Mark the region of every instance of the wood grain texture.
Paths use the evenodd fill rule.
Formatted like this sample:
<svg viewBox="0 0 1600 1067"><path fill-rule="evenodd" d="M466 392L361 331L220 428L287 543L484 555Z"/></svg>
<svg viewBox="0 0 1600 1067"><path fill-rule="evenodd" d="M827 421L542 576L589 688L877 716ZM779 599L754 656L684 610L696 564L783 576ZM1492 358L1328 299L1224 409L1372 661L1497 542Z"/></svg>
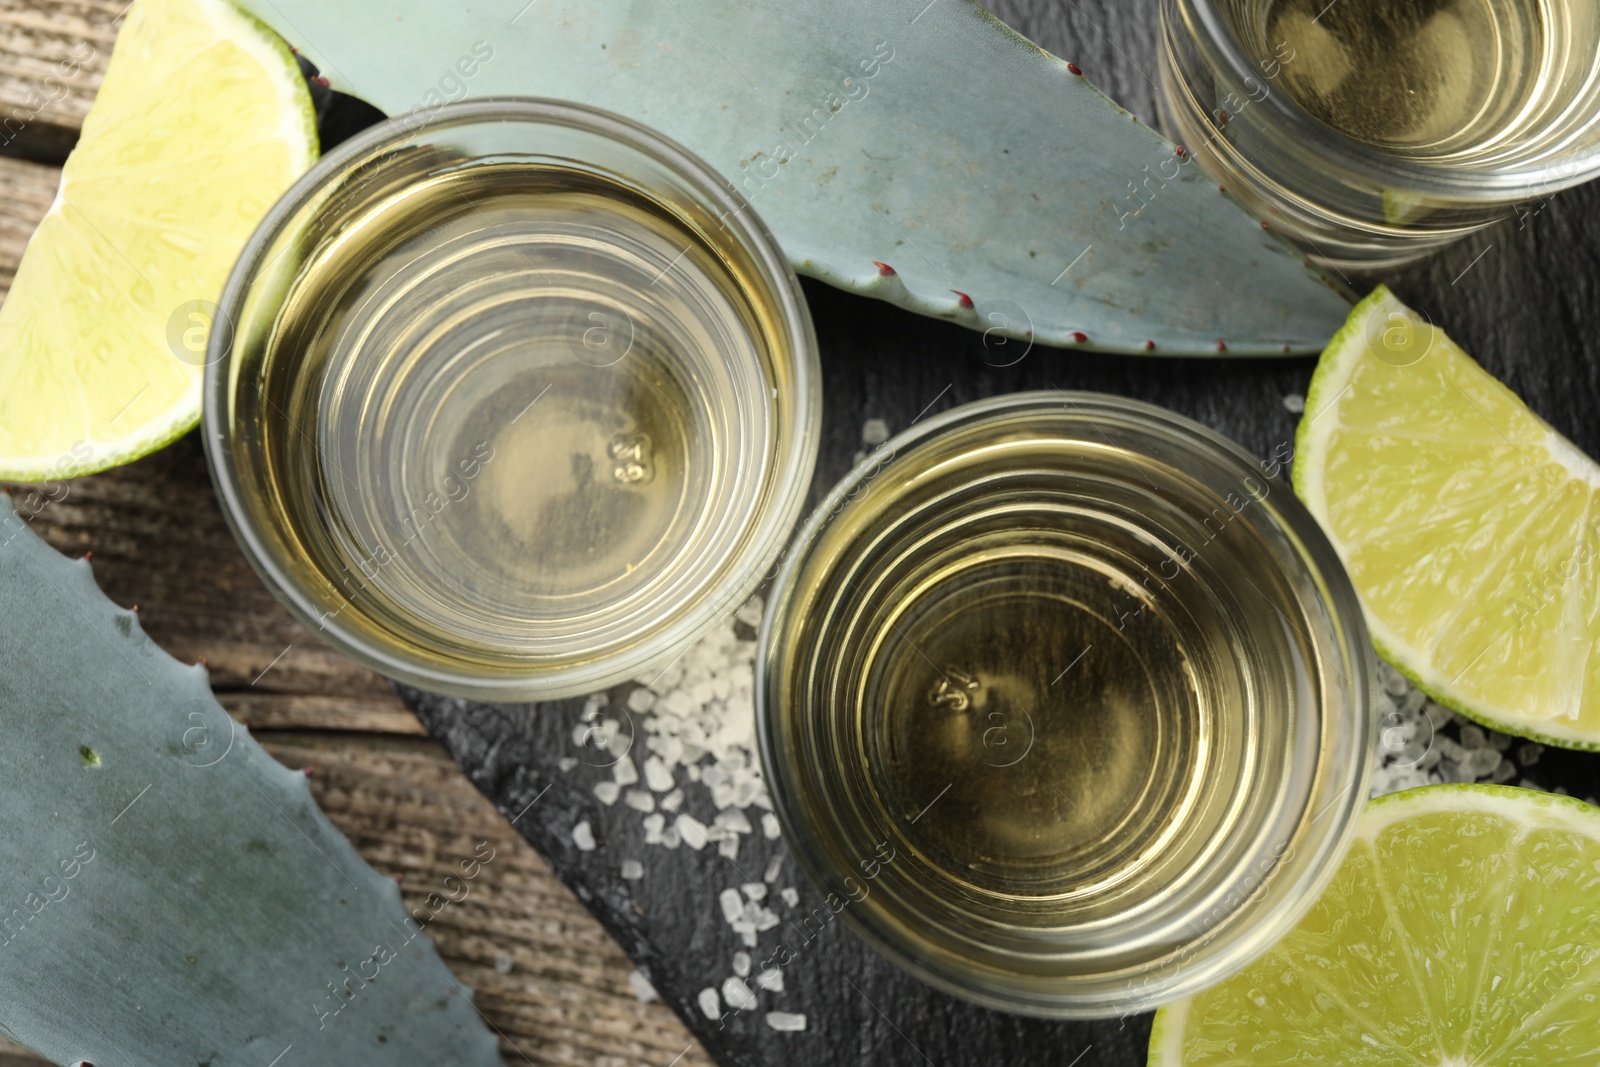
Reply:
<svg viewBox="0 0 1600 1067"><path fill-rule="evenodd" d="M17 265L33 232L53 201L59 181L60 172L57 168L9 158L0 158L0 246L0 301L9 290Z"/></svg>
<svg viewBox="0 0 1600 1067"><path fill-rule="evenodd" d="M0 151L28 153L32 146L61 144L60 130L69 134L79 128L99 87L126 4L125 0L62 0L48 4L37 0L0 0Z"/></svg>

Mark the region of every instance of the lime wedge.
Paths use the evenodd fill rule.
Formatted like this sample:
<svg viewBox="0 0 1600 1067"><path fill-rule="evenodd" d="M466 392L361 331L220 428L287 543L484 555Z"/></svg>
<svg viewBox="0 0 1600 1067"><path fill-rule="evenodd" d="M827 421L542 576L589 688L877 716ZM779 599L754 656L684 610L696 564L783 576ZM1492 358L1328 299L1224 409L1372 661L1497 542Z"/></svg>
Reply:
<svg viewBox="0 0 1600 1067"><path fill-rule="evenodd" d="M1600 632L1600 467L1552 429L1444 335L1381 287L1359 305L1325 351L1313 378L1297 437L1293 479L1297 492L1328 533L1360 594L1378 650L1435 700L1495 729L1569 747L1600 748L1600 655L1593 655Z"/></svg>
<svg viewBox="0 0 1600 1067"><path fill-rule="evenodd" d="M1242 974L1157 1014L1150 1047L1149 1067L1248 1067L1271 1064L1337 1064L1343 1067L1543 1067L1600 1062L1600 899L1600 808L1560 796L1501 786L1449 785L1410 790L1373 800L1360 821L1356 842L1329 887L1296 929Z"/></svg>
<svg viewBox="0 0 1600 1067"><path fill-rule="evenodd" d="M77 147L66 162L58 195L30 241L0 313L0 479L32 481L82 474L130 461L171 441L198 422L206 337L225 278L250 233L277 197L315 160L317 139L310 96L295 60L279 38L223 0L137 0L130 9Z"/></svg>

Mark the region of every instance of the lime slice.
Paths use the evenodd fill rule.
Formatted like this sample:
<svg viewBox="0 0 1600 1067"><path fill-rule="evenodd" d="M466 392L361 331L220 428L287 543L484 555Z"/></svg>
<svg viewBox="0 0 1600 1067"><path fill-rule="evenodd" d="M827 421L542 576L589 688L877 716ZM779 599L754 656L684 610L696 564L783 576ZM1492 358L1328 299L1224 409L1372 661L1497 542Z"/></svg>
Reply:
<svg viewBox="0 0 1600 1067"><path fill-rule="evenodd" d="M1356 842L1329 887L1296 929L1245 972L1157 1015L1150 1045L1149 1067L1248 1067L1271 1064L1337 1064L1343 1067L1543 1067L1600 1062L1600 896L1600 808L1564 797L1504 786L1445 785L1392 794L1371 802L1359 823Z"/></svg>
<svg viewBox="0 0 1600 1067"><path fill-rule="evenodd" d="M1496 729L1570 747L1600 748L1600 655L1591 655L1600 636L1600 467L1552 429L1444 335L1380 287L1358 306L1324 353L1313 378L1297 437L1293 485L1335 545L1363 601L1373 637L1381 653L1438 702Z"/></svg>
<svg viewBox="0 0 1600 1067"><path fill-rule="evenodd" d="M315 119L308 91L291 52L269 31L222 0L137 0L130 9L78 145L66 162L58 195L27 247L0 315L0 478L29 482L86 473L129 461L171 441L198 422L206 335L226 276L249 234L274 201L316 156Z"/></svg>

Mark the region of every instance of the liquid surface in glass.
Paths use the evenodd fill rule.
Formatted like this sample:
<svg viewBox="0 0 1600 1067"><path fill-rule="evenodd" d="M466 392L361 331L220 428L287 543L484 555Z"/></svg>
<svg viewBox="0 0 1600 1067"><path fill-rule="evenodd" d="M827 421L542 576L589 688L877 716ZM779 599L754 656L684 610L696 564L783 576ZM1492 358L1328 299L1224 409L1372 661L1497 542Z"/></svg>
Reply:
<svg viewBox="0 0 1600 1067"><path fill-rule="evenodd" d="M761 479L774 429L770 388L761 371L759 308L703 240L658 204L596 176L547 165L499 163L460 168L397 187L308 260L297 276L278 320L263 382L278 422L267 427L279 490L308 557L362 612L467 655L589 655L636 635L642 617L692 601L713 576L734 502Z"/></svg>
<svg viewBox="0 0 1600 1067"><path fill-rule="evenodd" d="M1406 158L1483 164L1499 156L1525 154L1531 141L1560 132L1566 120L1582 118L1568 113L1596 76L1600 5L1593 0L1350 0L1276 0L1263 6L1265 36L1254 41L1258 50L1282 59L1282 83L1304 109L1341 133Z"/></svg>

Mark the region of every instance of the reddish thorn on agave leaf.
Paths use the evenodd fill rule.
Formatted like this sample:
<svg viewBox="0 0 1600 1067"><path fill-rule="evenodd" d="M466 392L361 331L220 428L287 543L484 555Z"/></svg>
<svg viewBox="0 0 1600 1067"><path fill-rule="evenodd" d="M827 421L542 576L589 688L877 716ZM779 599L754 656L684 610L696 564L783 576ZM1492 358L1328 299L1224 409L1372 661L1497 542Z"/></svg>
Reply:
<svg viewBox="0 0 1600 1067"><path fill-rule="evenodd" d="M1076 331L1071 334L1072 339L1076 342L1083 343L1088 340L1088 336L1082 332Z"/></svg>
<svg viewBox="0 0 1600 1067"><path fill-rule="evenodd" d="M330 87L330 83L327 77L321 75L317 75L310 78L311 81L320 86L326 88Z"/></svg>
<svg viewBox="0 0 1600 1067"><path fill-rule="evenodd" d="M1216 343L1217 351L1222 352L1227 352L1227 347L1225 341L1219 339Z"/></svg>
<svg viewBox="0 0 1600 1067"><path fill-rule="evenodd" d="M897 272L888 264L878 261L872 261L878 269L880 275L886 277L894 276Z"/></svg>
<svg viewBox="0 0 1600 1067"><path fill-rule="evenodd" d="M1147 340L1143 346L1146 351L1150 351L1155 349L1157 344L1152 340Z"/></svg>
<svg viewBox="0 0 1600 1067"><path fill-rule="evenodd" d="M1071 74L1081 76L1083 72L1075 63L1067 62L1067 68Z"/></svg>
<svg viewBox="0 0 1600 1067"><path fill-rule="evenodd" d="M958 302L961 307L965 309L971 309L975 306L969 295L961 291L951 290L959 298Z"/></svg>

